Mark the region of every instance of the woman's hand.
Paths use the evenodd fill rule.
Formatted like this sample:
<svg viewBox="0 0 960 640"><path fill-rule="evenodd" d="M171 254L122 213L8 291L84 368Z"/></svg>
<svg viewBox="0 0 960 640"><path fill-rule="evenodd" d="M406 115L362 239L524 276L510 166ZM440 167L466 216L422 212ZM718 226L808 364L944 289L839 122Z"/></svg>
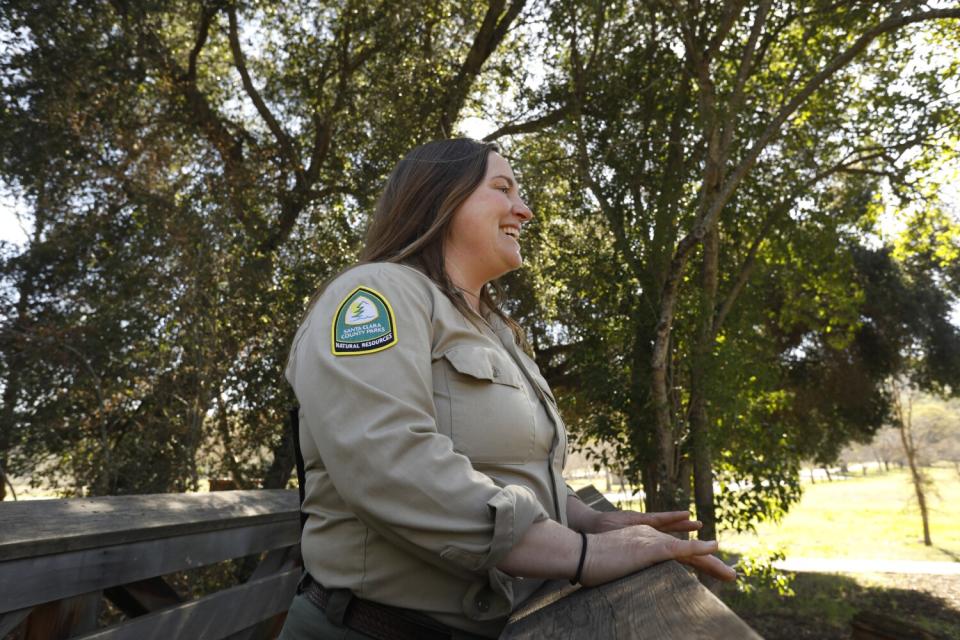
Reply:
<svg viewBox="0 0 960 640"><path fill-rule="evenodd" d="M615 530L587 535L587 550L580 584L592 586L613 580L666 560L674 559L697 568L721 580L730 581L736 578L736 572L712 554L717 551L717 543L713 541L681 540L647 525L627 525ZM552 520L542 520L532 524L508 554L496 566L510 575L537 578L571 578L575 573L579 559L582 541L581 536L570 529ZM677 519L671 516L667 521L677 523Z"/></svg>
<svg viewBox="0 0 960 640"><path fill-rule="evenodd" d="M592 526L589 532L596 533L610 532L630 526L645 525L665 533L690 532L699 530L702 526L702 522L690 520L690 511L653 512L647 513L626 510L628 511L598 512L592 519Z"/></svg>
<svg viewBox="0 0 960 640"><path fill-rule="evenodd" d="M700 530L702 523L690 520L690 511L655 512L645 513L627 510L622 511L604 512L596 511L574 496L569 496L567 502L567 515L570 528L587 533L600 533L618 530L628 526L646 525L667 533L689 532Z"/></svg>
<svg viewBox="0 0 960 640"><path fill-rule="evenodd" d="M736 572L712 554L718 550L717 541L681 540L646 525L624 526L624 527L604 533L588 536L587 552L580 584L591 586L605 583L637 570L671 559L690 565L720 580L729 581L736 579Z"/></svg>

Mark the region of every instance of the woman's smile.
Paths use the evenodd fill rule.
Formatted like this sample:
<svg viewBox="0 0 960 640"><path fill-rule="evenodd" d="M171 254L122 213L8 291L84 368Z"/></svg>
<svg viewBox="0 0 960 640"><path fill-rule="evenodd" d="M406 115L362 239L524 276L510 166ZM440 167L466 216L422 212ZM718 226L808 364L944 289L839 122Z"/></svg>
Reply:
<svg viewBox="0 0 960 640"><path fill-rule="evenodd" d="M451 277L457 286L476 295L486 283L522 266L522 256L519 242L522 227L533 215L520 196L516 179L508 162L496 152L490 152L486 174L480 183L455 212L444 247L445 264Z"/></svg>

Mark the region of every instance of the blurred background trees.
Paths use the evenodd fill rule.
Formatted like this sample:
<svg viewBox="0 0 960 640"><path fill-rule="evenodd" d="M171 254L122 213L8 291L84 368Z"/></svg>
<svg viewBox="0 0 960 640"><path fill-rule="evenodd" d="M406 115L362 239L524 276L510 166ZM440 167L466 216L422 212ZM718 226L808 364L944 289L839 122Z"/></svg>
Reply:
<svg viewBox="0 0 960 640"><path fill-rule="evenodd" d="M397 158L419 142L465 132L479 121L512 161L537 218L525 233L526 269L508 277L509 309L528 327L541 368L556 390L579 447L623 469L656 509L694 504L710 538L718 521L737 530L781 513L798 497L800 460L833 461L848 441L869 439L892 415L886 382L897 375L929 393L950 394L960 388L960 334L949 318L960 291L960 230L954 203L942 201L942 184L957 155L960 7L934 2L590 2L357 2L58 3L9 1L1 9L0 167L5 186L25 201L33 232L25 246L4 249L0 375L3 381L0 465L77 494L195 490L202 475L230 476L240 487L284 487L293 465L283 421L293 398L282 377L286 352L306 301L319 284L352 261L380 186Z"/></svg>

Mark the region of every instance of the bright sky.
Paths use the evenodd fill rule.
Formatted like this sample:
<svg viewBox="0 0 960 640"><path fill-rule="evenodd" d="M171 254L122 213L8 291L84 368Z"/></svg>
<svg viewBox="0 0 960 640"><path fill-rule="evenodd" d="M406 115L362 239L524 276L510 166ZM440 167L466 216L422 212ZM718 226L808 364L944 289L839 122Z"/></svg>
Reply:
<svg viewBox="0 0 960 640"><path fill-rule="evenodd" d="M28 234L32 229L29 212L25 203L17 201L14 196L5 190L0 190L0 241L7 241L21 246L25 244L28 238Z"/></svg>

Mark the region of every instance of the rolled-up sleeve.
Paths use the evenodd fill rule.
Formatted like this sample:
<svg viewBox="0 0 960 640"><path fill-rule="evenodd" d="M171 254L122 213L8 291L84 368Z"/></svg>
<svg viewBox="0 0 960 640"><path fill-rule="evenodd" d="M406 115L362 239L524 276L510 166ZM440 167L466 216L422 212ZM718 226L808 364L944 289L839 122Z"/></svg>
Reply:
<svg viewBox="0 0 960 640"><path fill-rule="evenodd" d="M338 278L321 296L298 335L287 373L301 406L301 416L338 494L358 519L402 549L450 572L467 573L486 582L498 601L489 610L490 615L514 605L508 578L494 568L534 522L549 517L531 489L518 485L497 486L488 476L476 471L466 457L454 451L451 440L438 432L433 394L431 345L434 298L428 283L402 271L403 267L379 264L357 267ZM334 317L341 303L359 286L379 293L394 315L396 344L380 351L355 355L333 355L332 348Z"/></svg>

